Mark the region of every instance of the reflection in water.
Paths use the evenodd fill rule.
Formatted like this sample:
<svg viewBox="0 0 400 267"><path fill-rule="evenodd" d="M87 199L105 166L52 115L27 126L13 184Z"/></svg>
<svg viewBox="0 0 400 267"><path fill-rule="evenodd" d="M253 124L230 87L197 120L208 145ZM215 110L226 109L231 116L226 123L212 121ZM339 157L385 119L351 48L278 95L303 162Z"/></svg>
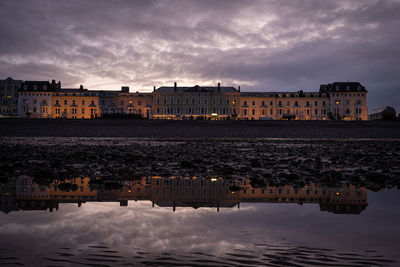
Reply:
<svg viewBox="0 0 400 267"><path fill-rule="evenodd" d="M50 185L41 185L34 183L31 177L20 177L16 179L10 179L7 184L1 184L1 209L4 213L21 210L58 210L60 203L77 203L79 207L85 202L119 202L121 206L128 206L128 200L151 201L155 205L162 207L172 207L173 211L180 207L191 207L196 208L207 207L219 209L224 208L240 207L240 203L297 203L301 205L305 203L318 203L321 211L327 211L339 214L359 214L367 207L367 190L343 183L335 187L329 187L312 184L299 188L291 185L279 186L267 186L260 188L254 188L247 179L226 180L221 178L206 179L193 177L189 178L165 178L154 176L152 177L144 177L139 180L119 180L105 181L100 179L78 178L68 180L53 180Z"/></svg>

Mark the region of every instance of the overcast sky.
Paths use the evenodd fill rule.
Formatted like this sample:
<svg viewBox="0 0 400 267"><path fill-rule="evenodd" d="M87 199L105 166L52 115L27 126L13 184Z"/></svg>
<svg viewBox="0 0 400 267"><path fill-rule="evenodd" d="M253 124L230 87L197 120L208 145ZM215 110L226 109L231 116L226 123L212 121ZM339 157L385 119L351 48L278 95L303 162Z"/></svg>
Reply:
<svg viewBox="0 0 400 267"><path fill-rule="evenodd" d="M175 81L180 85L214 85L219 81L225 86L241 86L242 91L274 91L317 90L320 84L338 81L360 81L369 90L368 101L370 110L388 104L400 109L400 1L385 0L381 1L247 1L198 1L85 1L81 0L63 1L52 0L46 1L0 0L0 80L10 76L16 79L31 80L61 80L64 87L75 87L81 84L90 89L118 89L123 85L129 85L133 91L151 90L153 86L170 85Z"/></svg>

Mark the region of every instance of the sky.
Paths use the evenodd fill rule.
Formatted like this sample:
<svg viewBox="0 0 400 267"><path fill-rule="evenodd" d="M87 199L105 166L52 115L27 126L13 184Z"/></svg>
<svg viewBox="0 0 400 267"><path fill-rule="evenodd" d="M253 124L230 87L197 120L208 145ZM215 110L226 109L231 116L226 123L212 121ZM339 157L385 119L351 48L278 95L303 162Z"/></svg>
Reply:
<svg viewBox="0 0 400 267"><path fill-rule="evenodd" d="M69 1L53 0L0 0L0 80L9 77L24 80L61 80L63 87L77 87L82 84L89 89L118 89L122 86L130 86L132 91L151 91L154 86L171 85L175 82L183 86L204 85L241 86L241 91L317 91L320 85L337 81L359 81L369 91L368 98L369 110L390 104L400 111L400 0L386 0L316 1L312 0L274 1L199 0L177 1L73 0Z"/></svg>

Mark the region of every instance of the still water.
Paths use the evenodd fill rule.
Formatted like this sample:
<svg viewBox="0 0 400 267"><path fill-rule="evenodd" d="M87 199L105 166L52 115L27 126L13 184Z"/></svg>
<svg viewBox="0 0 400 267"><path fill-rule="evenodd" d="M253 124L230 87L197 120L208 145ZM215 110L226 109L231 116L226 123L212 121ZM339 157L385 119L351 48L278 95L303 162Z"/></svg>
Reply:
<svg viewBox="0 0 400 267"><path fill-rule="evenodd" d="M20 177L1 185L0 244L0 265L55 266L87 265L112 266L140 265L220 266L398 266L400 259L398 246L400 239L400 214L398 210L400 203L400 191L392 189L373 192L345 183L328 186L313 184L302 186L283 185L254 188L247 179L225 180L219 177L214 179L145 177L139 180L107 181L85 178L60 181L56 179L49 184L36 184L30 177Z"/></svg>

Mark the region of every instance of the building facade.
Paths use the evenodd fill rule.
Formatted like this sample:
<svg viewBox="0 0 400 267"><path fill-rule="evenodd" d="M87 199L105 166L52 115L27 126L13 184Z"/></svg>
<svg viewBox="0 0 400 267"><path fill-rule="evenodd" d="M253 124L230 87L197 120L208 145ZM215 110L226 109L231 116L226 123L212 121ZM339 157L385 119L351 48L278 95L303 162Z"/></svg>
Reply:
<svg viewBox="0 0 400 267"><path fill-rule="evenodd" d="M51 118L61 118L86 119L95 118L99 116L99 97L97 92L84 89L82 85L80 89L62 89L52 93Z"/></svg>
<svg viewBox="0 0 400 267"><path fill-rule="evenodd" d="M42 81L17 81L10 78L3 81L2 94L2 114L16 114L20 117L27 118L56 118L87 119L101 117L138 117L150 119L172 119L176 120L197 119L272 120L368 120L367 91L359 82L336 82L320 86L319 91L315 92L241 92L240 88L216 86L208 87L196 85L191 87L183 86L164 86L154 89L152 93L129 92L129 87L122 87L120 91L100 90L89 90L82 87L75 89L61 88L61 83ZM18 87L17 99L13 90ZM18 103L14 107L11 103Z"/></svg>
<svg viewBox="0 0 400 267"><path fill-rule="evenodd" d="M368 120L368 111L366 103L367 91L359 82L336 82L328 85L321 85L319 92L305 92L301 91L295 92L270 92L266 93L260 92L245 92L241 93L240 100L241 111L240 118L250 120L333 120Z"/></svg>
<svg viewBox="0 0 400 267"><path fill-rule="evenodd" d="M22 81L18 80L15 80L10 77L4 80L0 80L0 117L18 117L18 91L17 91L20 87Z"/></svg>
<svg viewBox="0 0 400 267"><path fill-rule="evenodd" d="M240 94L239 90L232 87L221 87L219 82L217 87L202 87L197 85L192 87L178 87L176 82L173 87L164 86L154 90L153 95L153 119L219 119L236 118L239 113L239 104Z"/></svg>
<svg viewBox="0 0 400 267"><path fill-rule="evenodd" d="M51 118L52 97L53 93L61 89L61 83L59 82L56 84L54 79L52 83L45 81L28 81L22 82L20 88L18 92L18 111L19 117L24 118Z"/></svg>

